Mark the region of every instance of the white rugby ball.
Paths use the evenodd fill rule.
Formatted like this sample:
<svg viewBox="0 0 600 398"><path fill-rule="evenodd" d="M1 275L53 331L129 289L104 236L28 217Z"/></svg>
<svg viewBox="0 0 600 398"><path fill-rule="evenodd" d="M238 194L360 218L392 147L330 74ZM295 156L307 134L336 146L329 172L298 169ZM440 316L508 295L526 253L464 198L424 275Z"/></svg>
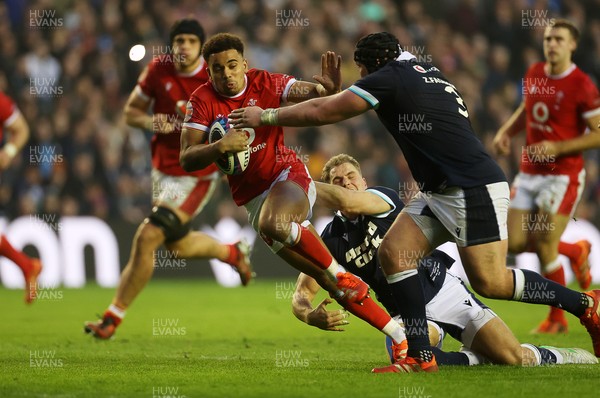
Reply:
<svg viewBox="0 0 600 398"><path fill-rule="evenodd" d="M243 173L246 169L250 160L250 148L236 153L227 153L215 161L215 163L222 172L228 175L237 175ZM230 128L227 118L219 118L210 125L209 131L208 142L211 144L223 138Z"/></svg>

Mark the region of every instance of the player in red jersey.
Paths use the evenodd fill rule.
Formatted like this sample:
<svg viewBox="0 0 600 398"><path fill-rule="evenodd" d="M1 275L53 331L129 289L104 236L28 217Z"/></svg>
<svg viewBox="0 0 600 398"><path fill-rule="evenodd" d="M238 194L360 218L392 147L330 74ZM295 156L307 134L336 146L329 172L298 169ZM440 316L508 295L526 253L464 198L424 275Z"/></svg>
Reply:
<svg viewBox="0 0 600 398"><path fill-rule="evenodd" d="M3 132L6 130L8 137L0 151L0 171L6 170L12 161L25 145L29 138L29 129L28 124L11 98L0 91L0 141L3 141ZM26 290L25 299L26 303L31 303L36 298L37 280L42 268L40 260L29 257L12 246L4 234L0 234L0 255L6 257L15 263L22 270L25 281Z"/></svg>
<svg viewBox="0 0 600 398"><path fill-rule="evenodd" d="M283 128L270 126L254 129L230 130L219 142L207 144L208 129L217 118L226 116L234 109L247 105L278 106L285 101L294 103L338 92L341 85L340 67L341 59L331 52L322 55L322 75L313 77L319 84L295 80L292 76L248 68L247 62L244 58L244 45L239 37L221 32L209 39L203 48L203 55L207 62L210 81L197 89L191 96L183 126L180 159L182 166L188 171L205 169L227 152L237 152L249 148L251 153L248 168L242 174L227 176L236 205L246 207L251 225L273 251L293 266L312 277L348 310L399 342L401 329L368 295L368 286L361 280L346 271L334 259L308 220L316 194L315 186L306 168L293 151L284 146Z"/></svg>
<svg viewBox="0 0 600 398"><path fill-rule="evenodd" d="M196 20L184 19L174 23L170 33L170 41L174 52L157 56L141 74L138 84L131 94L125 108L126 121L130 126L152 130L152 184L153 206L151 215L142 222L134 238L130 259L122 273L120 283L114 299L101 320L85 323L85 331L101 339L110 338L124 316L126 310L151 278L154 269L153 255L162 243L176 258L216 258L233 266L239 272L243 286L247 285L252 276L249 260L249 247L244 241L229 245L222 244L204 233L190 230L190 221L199 214L212 195L219 175L217 169L213 166L194 172L186 172L179 164L179 149L183 111L188 98L197 87L207 81L206 63L201 56L201 50L205 37L204 30ZM152 115L146 113L152 104Z"/></svg>
<svg viewBox="0 0 600 398"><path fill-rule="evenodd" d="M508 121L499 129L494 141L498 154L507 155L510 151L510 138L526 129L526 144L521 159L520 171L513 184L508 221L509 250L515 254L530 250L537 252L544 277L565 285L565 275L558 253L568 256L573 270L582 289L587 289L592 281L587 259L592 245L585 240L574 243L561 242L560 238L575 210L584 188L585 176L583 151L600 147L600 99L598 91L589 77L572 62L571 57L576 48L579 32L573 24L565 20L556 20L553 26L545 29L543 44L545 60L530 67L525 77L523 86L524 100ZM549 315L535 331L539 333L552 333L567 332L567 322L562 309L551 307Z"/></svg>

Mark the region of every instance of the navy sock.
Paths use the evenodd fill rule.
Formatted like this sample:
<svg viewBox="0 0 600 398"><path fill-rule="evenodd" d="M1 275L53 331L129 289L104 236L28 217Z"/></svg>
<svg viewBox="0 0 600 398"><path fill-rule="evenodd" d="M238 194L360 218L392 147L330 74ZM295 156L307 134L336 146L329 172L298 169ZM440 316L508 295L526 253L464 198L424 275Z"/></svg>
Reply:
<svg viewBox="0 0 600 398"><path fill-rule="evenodd" d="M513 295L514 300L528 303L549 305L554 307L561 308L578 317L582 316L589 305L588 296L583 293L575 291L545 278L539 274L533 271L518 269L520 270L513 270L513 276L515 283L515 291Z"/></svg>
<svg viewBox="0 0 600 398"><path fill-rule="evenodd" d="M436 347L433 347L432 350L435 356L438 365L448 365L469 366L469 359L467 355L463 353L459 352L445 352Z"/></svg>
<svg viewBox="0 0 600 398"><path fill-rule="evenodd" d="M388 285L404 323L405 331L407 337L408 349L407 355L414 358L420 358L425 361L431 360L432 353L429 341L428 326L426 318L424 292L417 272L415 270L414 274L392 283Z"/></svg>

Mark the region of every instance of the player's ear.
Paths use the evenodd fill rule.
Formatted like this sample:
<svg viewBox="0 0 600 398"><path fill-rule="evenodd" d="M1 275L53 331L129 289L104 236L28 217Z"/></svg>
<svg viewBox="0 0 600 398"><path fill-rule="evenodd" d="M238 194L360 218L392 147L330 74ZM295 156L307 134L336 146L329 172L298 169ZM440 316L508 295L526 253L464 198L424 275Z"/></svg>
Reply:
<svg viewBox="0 0 600 398"><path fill-rule="evenodd" d="M577 43L572 37L571 42L569 47L570 47L571 54L572 53L574 53L577 47Z"/></svg>
<svg viewBox="0 0 600 398"><path fill-rule="evenodd" d="M244 72L247 72L248 70L248 63L247 59L245 59L243 60Z"/></svg>
<svg viewBox="0 0 600 398"><path fill-rule="evenodd" d="M212 77L210 68L208 67L206 68L209 79L209 81L212 81Z"/></svg>

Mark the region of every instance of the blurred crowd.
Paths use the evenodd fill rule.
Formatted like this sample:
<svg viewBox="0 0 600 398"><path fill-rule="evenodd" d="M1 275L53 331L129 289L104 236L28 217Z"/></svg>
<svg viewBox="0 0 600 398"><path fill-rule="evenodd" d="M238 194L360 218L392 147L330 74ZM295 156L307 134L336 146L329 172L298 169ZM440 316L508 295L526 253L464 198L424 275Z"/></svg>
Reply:
<svg viewBox="0 0 600 398"><path fill-rule="evenodd" d="M600 0L296 0L151 0L7 0L0 4L0 89L15 99L31 128L31 141L11 168L0 175L0 209L8 219L30 214L93 215L107 220L120 219L137 223L150 211L151 198L149 132L131 128L124 123L123 106L140 73L153 55L168 47L168 27L178 18L196 17L209 35L225 31L240 35L246 42L246 56L251 67L286 73L308 80L320 72L320 54L331 49L342 55L344 88L360 77L352 59L354 44L364 34L385 30L396 34L404 48L422 60L434 63L457 86L467 104L473 127L490 152L493 135L521 101L522 79L528 66L543 59L542 46L543 29L551 18L565 17L579 25L582 35L574 61L598 83L600 76ZM372 112L337 125L317 128L287 129L286 144L297 151L316 180L326 159L343 151L357 158L370 185L383 185L398 189L410 187L411 175L400 151ZM586 153L587 184L577 215L600 225L600 197L599 150ZM224 182L201 219L211 224L224 215L242 216L234 204ZM511 158L497 158L511 181L516 173L523 141L514 140ZM146 45L146 57L137 63L129 59L129 50L135 44Z"/></svg>

